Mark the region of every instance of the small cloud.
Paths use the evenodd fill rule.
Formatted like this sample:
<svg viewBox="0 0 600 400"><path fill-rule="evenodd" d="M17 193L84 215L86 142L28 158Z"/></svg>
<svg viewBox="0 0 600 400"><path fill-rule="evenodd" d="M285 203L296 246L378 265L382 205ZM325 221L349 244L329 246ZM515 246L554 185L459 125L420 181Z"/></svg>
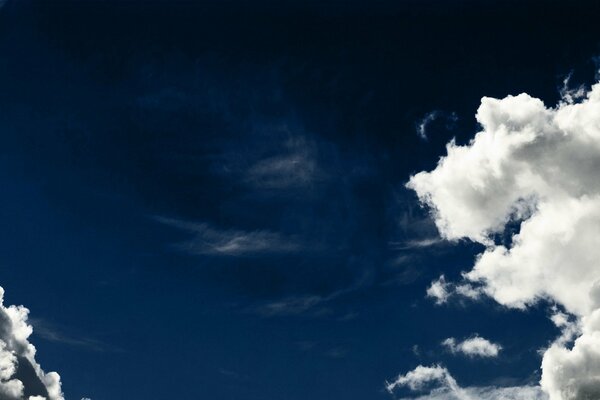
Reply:
<svg viewBox="0 0 600 400"><path fill-rule="evenodd" d="M459 353L472 358L477 357L488 358L493 357L497 357L502 348L499 344L493 343L486 339L476 335L473 337L465 340L461 342L457 342L455 338L447 338L441 344L451 352L455 354Z"/></svg>
<svg viewBox="0 0 600 400"><path fill-rule="evenodd" d="M446 128L451 129L458 119L458 116L453 112L449 113L437 110L429 112L416 124L416 130L419 137L424 140L428 140L427 127L434 121L440 118L444 118L446 121Z"/></svg>
<svg viewBox="0 0 600 400"><path fill-rule="evenodd" d="M394 389L405 386L414 391L422 390L425 386L434 382L438 382L445 386L451 388L453 392L459 389L458 385L447 369L439 365L428 367L420 365L413 370L403 375L398 376L392 383L386 382L386 388L391 394Z"/></svg>
<svg viewBox="0 0 600 400"><path fill-rule="evenodd" d="M302 246L295 240L284 236L278 233L264 230L247 231L235 230L218 230L205 223L196 223L161 217L155 219L164 224L188 231L194 234L194 238L178 245L177 247L191 254L221 256L248 256L264 254L278 254L293 253L301 250Z"/></svg>
<svg viewBox="0 0 600 400"><path fill-rule="evenodd" d="M419 346L415 344L415 345L412 346L411 350L414 355L418 357L422 356L421 355L421 352Z"/></svg>
<svg viewBox="0 0 600 400"><path fill-rule="evenodd" d="M430 286L426 292L427 297L434 298L437 305L445 304L450 296L449 285L446 281L444 275L441 275L437 280L432 282Z"/></svg>
<svg viewBox="0 0 600 400"><path fill-rule="evenodd" d="M571 87L570 82L572 77L573 71L572 71L562 80L562 86L559 90L560 95L563 101L569 104L573 104L585 98L587 94L587 92L584 85L580 85L576 87Z"/></svg>
<svg viewBox="0 0 600 400"><path fill-rule="evenodd" d="M425 248L431 247L439 244L444 242L442 238L436 237L431 238L417 239L410 240L403 242L390 242L389 244L392 249L397 250L409 250Z"/></svg>
<svg viewBox="0 0 600 400"><path fill-rule="evenodd" d="M444 275L441 275L438 279L432 282L426 293L426 297L434 298L435 304L440 305L446 303L451 296L457 295L468 298L472 300L476 300L480 298L482 294L481 289L472 285L469 283L458 284L447 282Z"/></svg>
<svg viewBox="0 0 600 400"><path fill-rule="evenodd" d="M303 313L327 300L319 295L308 295L306 296L297 296L289 297L273 302L265 304L257 308L257 312L262 315L268 317L290 315L297 315Z"/></svg>

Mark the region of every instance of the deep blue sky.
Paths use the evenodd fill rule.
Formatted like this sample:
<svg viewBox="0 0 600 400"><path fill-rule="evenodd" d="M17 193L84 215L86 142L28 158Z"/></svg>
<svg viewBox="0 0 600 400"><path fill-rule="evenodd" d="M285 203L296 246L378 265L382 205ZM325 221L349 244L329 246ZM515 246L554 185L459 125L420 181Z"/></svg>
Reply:
<svg viewBox="0 0 600 400"><path fill-rule="evenodd" d="M442 273L451 278L470 268L478 247L467 243L414 247L415 242L437 237L434 226L404 185L411 173L433 168L451 137L464 144L477 130L474 114L482 96L498 97L526 92L554 105L563 78L572 70L575 83L591 83L594 78L594 57L600 54L600 8L589 3L506 1L291 2L44 1L10 0L0 9L0 214L0 279L8 304L24 304L30 309L39 361L45 369L59 371L67 399L157 399L264 400L390 399L383 382L417 365L442 361L462 384L520 384L538 380L539 355L535 352L557 334L542 309L524 312L503 310L489 302L457 303L439 307L425 297L425 288ZM488 362L446 355L438 343L449 336L463 337L476 333L504 344L505 356ZM428 126L426 142L417 135L416 125L427 113L438 110L438 118ZM235 249L214 247L236 238Z"/></svg>

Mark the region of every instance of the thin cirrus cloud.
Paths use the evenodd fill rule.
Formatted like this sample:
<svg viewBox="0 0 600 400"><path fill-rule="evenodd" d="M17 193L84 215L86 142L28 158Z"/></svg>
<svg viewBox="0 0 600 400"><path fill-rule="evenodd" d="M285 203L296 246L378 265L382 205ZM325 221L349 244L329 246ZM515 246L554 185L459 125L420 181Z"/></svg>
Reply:
<svg viewBox="0 0 600 400"><path fill-rule="evenodd" d="M371 275L367 272L349 286L334 291L324 295L310 294L290 296L274 301L265 303L251 310L264 317L271 317L297 315L309 312L314 311L313 315L318 315L329 314L329 311L326 307L327 304L347 294L357 291L367 284L371 280ZM338 320L351 319L357 316L351 313L338 318Z"/></svg>
<svg viewBox="0 0 600 400"><path fill-rule="evenodd" d="M482 358L490 358L497 357L502 348L502 346L501 346L477 335L459 342L454 338L448 338L442 341L442 345L452 353L457 354L461 354L471 358L479 357Z"/></svg>
<svg viewBox="0 0 600 400"><path fill-rule="evenodd" d="M318 179L320 172L314 153L314 149L307 144L305 140L301 139L294 140L290 139L285 144L285 152L258 160L248 168L245 174L244 181L254 187L266 189L280 189L301 188L312 185L314 181Z"/></svg>
<svg viewBox="0 0 600 400"><path fill-rule="evenodd" d="M282 192L309 188L316 184L325 180L327 176L319 162L319 155L321 147L325 147L324 151L332 151L325 143L319 146L313 141L301 134L292 133L290 127L284 126L264 126L262 131L256 136L260 139L248 145L252 151L236 143L233 149L224 152L213 164L212 168L215 173L228 176L237 180L248 188L259 191Z"/></svg>
<svg viewBox="0 0 600 400"><path fill-rule="evenodd" d="M600 82L584 94L563 91L563 98L556 107L549 108L540 100L525 93L500 99L484 97L475 117L483 129L466 145L458 145L452 140L447 146L447 155L440 159L435 169L412 176L408 185L429 208L442 237L449 240L469 239L485 246L485 250L478 256L472 269L464 274L462 284L475 285L475 291L486 295L507 308L526 309L544 298L562 308L573 322L559 326L563 331L560 337L543 351L541 389L552 400L578 400L600 398L600 270L597 263L600 258L600 182L597 177L600 166ZM520 221L520 230L513 236L510 244L496 242L496 234L504 232L509 223ZM438 295L431 294L442 303L451 287L442 282ZM575 335L574 345L569 346L564 336Z"/></svg>
<svg viewBox="0 0 600 400"><path fill-rule="evenodd" d="M455 112L449 113L438 110L435 110L430 112L426 113L424 117L416 123L416 131L419 137L424 140L429 140L428 129L431 124L436 120L440 119L444 119L445 121L446 128L451 128L455 122L459 119Z"/></svg>
<svg viewBox="0 0 600 400"><path fill-rule="evenodd" d="M36 336L48 341L98 352L120 352L121 350L95 339L87 337L77 337L65 333L64 330L49 322L38 318L31 318L30 322L34 329L35 335Z"/></svg>
<svg viewBox="0 0 600 400"><path fill-rule="evenodd" d="M445 242L440 238L435 237L433 238L413 239L402 242L390 242L389 244L391 249L398 250L413 250L418 249L429 248Z"/></svg>
<svg viewBox="0 0 600 400"><path fill-rule="evenodd" d="M0 286L0 399L7 400L64 400L61 388L60 376L55 372L44 372L35 359L36 348L28 340L33 331L31 325L27 324L29 311L26 307L12 305L7 307L2 304L4 291Z"/></svg>
<svg viewBox="0 0 600 400"><path fill-rule="evenodd" d="M232 229L220 230L212 227L206 223L197 223L162 217L154 217L157 221L170 226L190 232L194 237L176 246L177 248L190 254L218 256L252 256L264 254L282 254L299 252L303 247L298 240L284 236L278 233L264 230L246 231Z"/></svg>

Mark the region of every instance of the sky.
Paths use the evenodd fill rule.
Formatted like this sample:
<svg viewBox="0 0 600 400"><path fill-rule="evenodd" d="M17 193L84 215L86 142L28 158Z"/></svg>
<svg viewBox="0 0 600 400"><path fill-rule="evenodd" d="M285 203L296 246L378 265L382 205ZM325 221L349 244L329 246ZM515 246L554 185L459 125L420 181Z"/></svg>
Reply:
<svg viewBox="0 0 600 400"><path fill-rule="evenodd" d="M0 287L0 400L40 399L375 400L600 400L600 246L600 187L597 181L600 150L600 6L590 1L267 1L77 1L0 0Z"/></svg>

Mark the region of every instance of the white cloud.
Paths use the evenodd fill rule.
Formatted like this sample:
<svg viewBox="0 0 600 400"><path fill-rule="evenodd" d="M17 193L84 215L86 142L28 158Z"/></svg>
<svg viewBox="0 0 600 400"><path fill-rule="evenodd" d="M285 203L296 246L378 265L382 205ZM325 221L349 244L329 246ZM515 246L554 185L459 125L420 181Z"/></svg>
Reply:
<svg viewBox="0 0 600 400"><path fill-rule="evenodd" d="M417 133L422 140L427 140L428 138L426 130L428 125L438 117L439 113L438 111L433 111L428 113L423 117L423 118L417 125Z"/></svg>
<svg viewBox="0 0 600 400"><path fill-rule="evenodd" d="M500 387L490 386L461 388L446 368L438 365L428 367L420 365L413 370L403 375L398 376L392 383L386 383L386 389L391 392L403 387L405 387L415 392L429 391L427 394L414 398L414 400L544 400L548 397L537 386Z"/></svg>
<svg viewBox="0 0 600 400"><path fill-rule="evenodd" d="M433 298L437 305L445 304L452 297L456 295L474 300L478 299L482 293L480 287L475 287L469 283L465 283L457 284L446 280L444 275L441 275L437 280L433 281L426 291L427 297Z"/></svg>
<svg viewBox="0 0 600 400"><path fill-rule="evenodd" d="M440 305L446 303L451 294L450 289L450 285L446 281L444 275L441 275L437 280L432 282L430 286L426 291L427 297L430 297L434 299L436 304Z"/></svg>
<svg viewBox="0 0 600 400"><path fill-rule="evenodd" d="M565 325L568 335L581 331L572 348L568 348L564 334L544 352L541 385L553 400L580 400L600 397L600 258L600 178L600 84L595 84L581 101L575 102L578 92L564 91L565 98L554 108L547 108L542 101L525 94L498 99L484 97L476 116L483 129L467 145L447 144L447 153L432 172L422 172L411 177L407 187L414 189L422 202L429 206L441 235L448 240L470 239L487 246L476 260L473 269L465 274L465 284L474 284L499 303L507 307L523 309L542 299L550 300L563 308L576 321ZM494 234L503 232L508 222L522 220L519 232L512 237L512 245L495 244ZM563 323L559 317L554 317L555 323Z"/></svg>
<svg viewBox="0 0 600 400"><path fill-rule="evenodd" d="M264 230L244 231L231 229L227 230L218 230L205 223L197 223L161 217L156 217L159 222L181 229L186 230L194 234L194 238L178 246L181 249L193 254L223 256L249 256L261 254L275 254L292 253L301 250L302 246L296 241L278 233Z"/></svg>
<svg viewBox="0 0 600 400"><path fill-rule="evenodd" d="M36 348L27 340L33 331L27 321L29 310L22 306L12 306L4 307L3 302L4 291L0 286L0 400L20 400L24 399L35 400L63 400L59 375L55 372L45 373L35 359Z"/></svg>
<svg viewBox="0 0 600 400"><path fill-rule="evenodd" d="M416 125L416 130L419 137L424 140L428 140L427 129L430 124L434 121L439 118L443 118L446 120L446 124L447 128L451 128L452 126L458 119L457 115L454 112L450 113L442 112L444 111L435 110L427 113Z"/></svg>
<svg viewBox="0 0 600 400"><path fill-rule="evenodd" d="M444 242L440 237L435 237L433 238L429 238L408 240L404 242L389 242L390 247L396 250L412 250L416 249L429 248Z"/></svg>
<svg viewBox="0 0 600 400"><path fill-rule="evenodd" d="M306 141L300 138L286 141L284 147L286 151L276 155L259 160L246 171L246 181L259 188L271 189L302 188L310 185L319 178L320 171L316 159L316 152L313 146Z"/></svg>
<svg viewBox="0 0 600 400"><path fill-rule="evenodd" d="M484 338L480 337L476 335L461 342L457 342L455 338L447 338L441 344L453 353L460 353L470 357L481 357L485 358L492 357L497 357L502 348L499 344L493 343Z"/></svg>
<svg viewBox="0 0 600 400"><path fill-rule="evenodd" d="M562 98L566 103L571 104L585 97L586 93L585 87L583 85L573 88L570 85L570 81L572 77L572 71L563 79L563 84L560 90L560 94Z"/></svg>

